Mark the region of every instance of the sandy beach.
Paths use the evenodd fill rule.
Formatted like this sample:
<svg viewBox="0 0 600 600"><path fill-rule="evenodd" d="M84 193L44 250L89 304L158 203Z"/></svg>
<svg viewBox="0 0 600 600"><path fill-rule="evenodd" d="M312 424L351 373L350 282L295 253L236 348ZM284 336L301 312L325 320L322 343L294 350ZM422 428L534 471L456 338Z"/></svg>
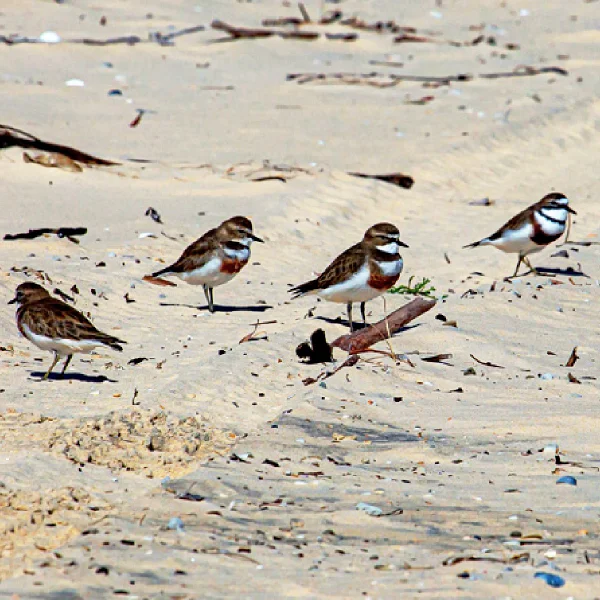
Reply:
<svg viewBox="0 0 600 600"><path fill-rule="evenodd" d="M5 126L117 163L108 167L68 161L65 169L38 165L38 149L16 145L0 151L3 180L0 217L1 237L38 228L86 227L77 243L56 235L0 241L0 599L200 598L561 598L600 598L599 510L600 207L596 201L600 122L600 34L597 2L434 0L423 2L306 0L303 14L296 2L200 0L5 0L0 7L2 130ZM401 285L427 280L437 304L377 349L399 355L369 354L327 378L348 356L335 349L335 364L303 364L294 349L320 327L330 341L347 332L345 306L308 297L290 301L289 288L311 278L378 221L397 225L406 244ZM52 358L19 335L10 299L23 281L34 281L65 295L102 330L127 341L124 351L75 355L66 376L40 381ZM142 278L172 262L199 236L232 215L247 215L265 244L253 244L250 262L233 281L214 290L218 311L210 315L200 286L154 286ZM517 258L492 248L461 249L491 233L511 217L552 191L565 193L576 212L568 243L563 239L530 258L542 273L510 280ZM367 304L367 320L374 322L413 299L411 294L388 294ZM410 176L411 189L352 173ZM232 36L214 21L245 30Z"/></svg>

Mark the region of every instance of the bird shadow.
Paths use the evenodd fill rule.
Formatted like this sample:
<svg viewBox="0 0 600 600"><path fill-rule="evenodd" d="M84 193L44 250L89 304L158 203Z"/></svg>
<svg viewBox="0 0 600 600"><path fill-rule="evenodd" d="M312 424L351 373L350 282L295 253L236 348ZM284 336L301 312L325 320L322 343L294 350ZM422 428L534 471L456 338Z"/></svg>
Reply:
<svg viewBox="0 0 600 600"><path fill-rule="evenodd" d="M215 312L254 312L261 313L273 308L273 305L263 305L241 306L215 305ZM159 306L169 306L184 307L196 310L208 311L208 305L196 305L177 303L168 303L160 302Z"/></svg>
<svg viewBox="0 0 600 600"><path fill-rule="evenodd" d="M581 270L577 270L571 267L563 268L553 268L549 267L537 266L536 269L539 274L548 275L559 275L573 277L581 277L590 278L590 276L582 271Z"/></svg>
<svg viewBox="0 0 600 600"><path fill-rule="evenodd" d="M73 372L73 373L66 372L65 374L57 373L54 372L49 375L48 380L55 381L78 381L88 383L102 383L106 382L115 383L118 381L103 375L85 375L87 374ZM41 382L46 372L38 371L34 371L30 373L31 377L38 378Z"/></svg>

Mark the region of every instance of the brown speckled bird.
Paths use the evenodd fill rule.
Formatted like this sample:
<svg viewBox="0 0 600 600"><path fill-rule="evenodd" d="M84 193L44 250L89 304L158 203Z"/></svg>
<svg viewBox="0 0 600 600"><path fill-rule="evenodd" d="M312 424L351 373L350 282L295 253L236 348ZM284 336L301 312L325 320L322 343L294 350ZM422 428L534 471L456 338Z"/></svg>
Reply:
<svg viewBox="0 0 600 600"><path fill-rule="evenodd" d="M27 282L19 285L16 290L16 295L8 304L18 303L19 307L16 314L17 326L21 334L39 348L54 353L54 360L42 379L47 379L60 359L67 356L62 371L63 375L74 353L88 353L98 346L103 346L122 351L121 344L127 343L100 331L82 314L73 307L50 295L44 287L32 282Z"/></svg>

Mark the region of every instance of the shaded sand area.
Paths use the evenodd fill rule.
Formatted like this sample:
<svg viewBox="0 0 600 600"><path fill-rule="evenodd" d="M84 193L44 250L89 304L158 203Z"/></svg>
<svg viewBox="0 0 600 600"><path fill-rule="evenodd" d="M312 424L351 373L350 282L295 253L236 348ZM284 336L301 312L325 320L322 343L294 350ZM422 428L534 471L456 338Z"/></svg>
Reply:
<svg viewBox="0 0 600 600"><path fill-rule="evenodd" d="M598 3L589 2L414 2L304 3L314 22L328 9L344 13L334 24L303 24L298 30L319 33L315 41L274 37L220 41L230 36L209 26L214 19L250 29L278 16L302 18L296 4L276 2L6 0L0 8L0 35L34 37L51 30L65 40L140 36L135 45L2 44L3 123L120 163L74 172L24 162L21 148L2 150L1 234L41 227L88 227L79 244L54 236L0 243L0 598L528 598L600 597L599 509L599 218L597 170L600 124ZM344 307L302 298L290 303L287 288L310 278L375 222L385 220L397 224L407 245L402 285L429 277L439 303L389 342L413 364L374 354L314 385L303 384L333 366L300 364L293 350L320 326L330 341L346 331ZM127 340L125 352L76 356L65 378L39 382L51 359L17 335L12 307L5 306L19 282L35 280L69 295L100 329ZM208 314L201 289L189 286L157 287L142 281L210 227L235 214L247 215L266 244L253 246L252 260L233 282L214 291L219 312ZM462 246L489 234L517 212L552 190L564 192L577 212L570 239L532 257L545 273L505 282L517 261L493 249L461 250ZM416 182L410 190L350 173L407 173ZM390 21L416 29L353 27L340 21L354 15L368 24ZM202 24L205 30L173 38L173 47L146 40ZM382 299L368 304L370 321L383 318ZM558 575L565 584L556 590L535 573ZM388 313L411 298L388 294ZM297 73L330 75L316 79L287 79ZM257 339L239 344L259 320ZM160 213L162 224L144 215L150 206ZM556 483L563 475L575 478L577 486ZM422 359L451 353L442 363ZM336 34L358 34L355 40L336 39ZM428 82L397 79L427 75ZM577 362L565 366L576 346Z"/></svg>

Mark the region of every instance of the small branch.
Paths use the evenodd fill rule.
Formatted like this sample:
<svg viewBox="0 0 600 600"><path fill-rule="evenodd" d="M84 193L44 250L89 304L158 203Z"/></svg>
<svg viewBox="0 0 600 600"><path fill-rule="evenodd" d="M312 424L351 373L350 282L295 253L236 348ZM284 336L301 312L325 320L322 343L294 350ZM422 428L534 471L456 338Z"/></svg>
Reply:
<svg viewBox="0 0 600 600"><path fill-rule="evenodd" d="M351 354L355 354L370 348L374 344L389 338L397 332L408 323L435 306L436 300L418 297L377 323L368 327L340 337L330 344L333 347L337 347L347 351Z"/></svg>
<svg viewBox="0 0 600 600"><path fill-rule="evenodd" d="M345 367L353 366L358 362L359 358L357 355L352 355L347 358L343 363L334 369L330 371L326 371L322 373L316 378L309 377L304 379L303 383L305 386L313 384L323 380L327 379L335 374Z"/></svg>
<svg viewBox="0 0 600 600"><path fill-rule="evenodd" d="M470 354L470 357L478 363L484 366L492 367L497 368L503 369L506 367L492 363L488 361L483 361L479 359L472 354Z"/></svg>

